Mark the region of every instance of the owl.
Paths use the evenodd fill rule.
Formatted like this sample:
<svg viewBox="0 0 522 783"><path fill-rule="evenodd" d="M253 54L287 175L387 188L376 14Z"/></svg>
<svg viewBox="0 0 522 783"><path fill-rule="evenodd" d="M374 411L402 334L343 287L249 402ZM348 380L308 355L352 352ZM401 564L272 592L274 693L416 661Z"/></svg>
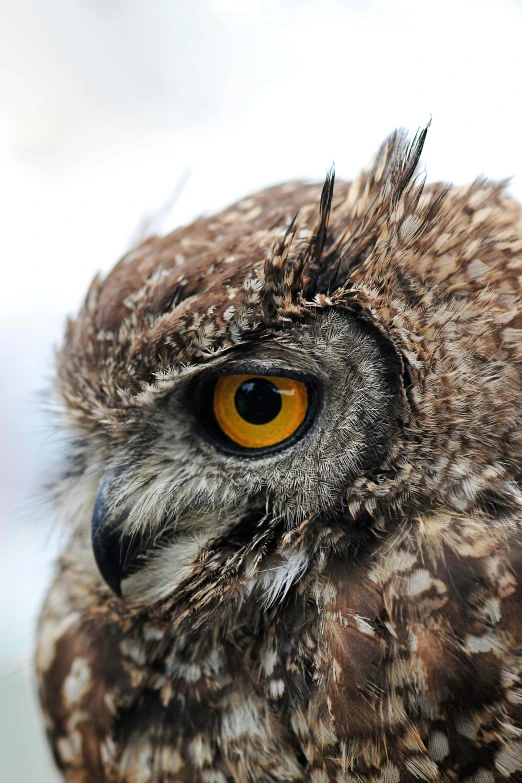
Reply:
<svg viewBox="0 0 522 783"><path fill-rule="evenodd" d="M95 278L77 317L69 321L57 362L55 396L69 447L64 469L54 488L57 515L66 523L69 537L39 621L36 658L40 695L47 731L58 767L69 783L514 783L522 780L522 222L520 207L506 195L504 185L481 179L466 188L426 183L418 168L427 128L410 139L400 130L386 139L373 164L352 182L336 182L330 170L323 186L294 182L272 187L164 237L152 236L122 258L108 276Z"/></svg>

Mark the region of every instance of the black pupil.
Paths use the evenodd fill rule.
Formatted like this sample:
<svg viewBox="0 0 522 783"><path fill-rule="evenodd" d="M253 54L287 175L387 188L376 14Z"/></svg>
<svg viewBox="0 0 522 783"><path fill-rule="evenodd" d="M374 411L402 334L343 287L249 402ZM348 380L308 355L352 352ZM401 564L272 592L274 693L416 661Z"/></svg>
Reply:
<svg viewBox="0 0 522 783"><path fill-rule="evenodd" d="M281 410L282 401L280 392L274 384L265 378L253 378L243 382L238 388L235 394L235 406L240 416L249 423L257 425L267 424L277 417Z"/></svg>

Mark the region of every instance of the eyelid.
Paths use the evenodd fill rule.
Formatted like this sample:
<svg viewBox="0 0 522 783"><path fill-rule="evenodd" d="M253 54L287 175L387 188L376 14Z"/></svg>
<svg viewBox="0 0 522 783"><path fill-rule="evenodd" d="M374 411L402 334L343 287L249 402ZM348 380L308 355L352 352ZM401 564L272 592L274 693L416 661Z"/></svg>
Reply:
<svg viewBox="0 0 522 783"><path fill-rule="evenodd" d="M279 366L272 361L266 363L256 362L247 362L233 361L216 368L206 368L203 372L205 378L217 378L222 376L235 375L245 375L274 376L296 380L317 387L320 383L324 374L315 373L311 373L304 370L289 367L281 364Z"/></svg>

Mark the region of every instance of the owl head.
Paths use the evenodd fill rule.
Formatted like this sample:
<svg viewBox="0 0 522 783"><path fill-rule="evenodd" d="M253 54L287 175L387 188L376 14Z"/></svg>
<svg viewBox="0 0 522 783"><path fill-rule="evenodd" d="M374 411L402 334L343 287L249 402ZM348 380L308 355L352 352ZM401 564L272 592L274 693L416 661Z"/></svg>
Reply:
<svg viewBox="0 0 522 783"><path fill-rule="evenodd" d="M426 184L417 169L427 129L410 141L399 131L386 140L373 165L351 184L335 183L330 171L323 186L291 183L265 190L210 218L203 218L164 237L151 237L127 254L105 278L95 278L78 317L70 321L58 360L57 388L64 423L71 435L67 470L57 487L62 508L85 555L86 567L99 571L99 586L138 610L165 602L201 622L254 594L266 608L279 602L312 569L320 569L332 552L350 557L390 545L426 513L445 507L459 514L478 502L498 506L522 502L515 484L519 456L520 378L514 367L520 334L512 280L520 274L512 232L519 213L500 186L480 180L465 189Z"/></svg>

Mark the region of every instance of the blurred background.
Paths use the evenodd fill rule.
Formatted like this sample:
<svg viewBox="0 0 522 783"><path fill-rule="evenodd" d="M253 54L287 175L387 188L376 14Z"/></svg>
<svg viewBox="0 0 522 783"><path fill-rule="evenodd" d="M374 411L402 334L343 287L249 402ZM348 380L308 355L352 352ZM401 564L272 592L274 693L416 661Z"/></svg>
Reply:
<svg viewBox="0 0 522 783"><path fill-rule="evenodd" d="M42 403L52 372L53 347L60 339L66 315L75 311L94 273L107 270L144 230L164 231L223 206L260 187L289 178L321 179L333 160L339 177L352 177L367 163L385 136L399 124L413 131L434 116L424 155L428 178L465 182L482 173L494 178L514 177L510 186L513 195L522 198L521 93L522 6L514 0L439 0L434 4L409 0L85 0L0 0L0 460L0 758L2 783L57 782L44 740L34 694L31 659L35 621L61 540L50 514L40 501L40 489L51 471L60 445Z"/></svg>

